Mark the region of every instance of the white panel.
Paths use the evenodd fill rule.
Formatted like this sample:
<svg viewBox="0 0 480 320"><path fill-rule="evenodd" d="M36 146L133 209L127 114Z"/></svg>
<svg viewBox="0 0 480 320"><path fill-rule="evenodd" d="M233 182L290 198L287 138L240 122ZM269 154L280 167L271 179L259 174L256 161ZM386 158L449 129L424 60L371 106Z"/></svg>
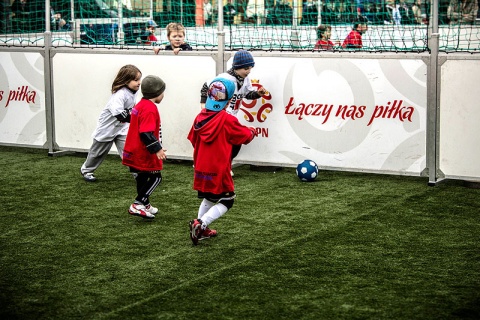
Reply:
<svg viewBox="0 0 480 320"><path fill-rule="evenodd" d="M0 52L0 143L34 146L43 146L46 141L45 98L44 71L44 61L42 56L38 53L10 52Z"/></svg>
<svg viewBox="0 0 480 320"><path fill-rule="evenodd" d="M257 127L260 134L251 144L242 148L237 160L294 165L307 158L316 161L320 167L401 173L418 175L425 167L426 121L426 65L420 60L366 60L291 58L262 58L255 58L256 64L251 74L251 79L258 79L271 95L267 100L261 99L242 108L245 123ZM380 116L380 111L388 108L389 111ZM345 115L339 112L346 105Z"/></svg>
<svg viewBox="0 0 480 320"><path fill-rule="evenodd" d="M270 91L270 96L252 102L243 101L239 117L244 123L258 128L258 137L249 145L242 148L236 161L261 164L294 165L306 158L314 160L323 168L385 172L417 175L425 168L426 66L421 60L405 59L324 59L269 57L256 57L256 65L251 74L251 78L257 80ZM165 147L172 158L191 158L192 148L186 137L194 118L199 111L200 89L204 81L214 76L215 62L211 57L193 56L160 56L100 54L77 54L59 53L54 56L54 71L56 134L58 145L67 149L88 150L99 113L110 96L111 82L122 65L129 63L138 66L144 75L157 74L167 82L167 88L165 98L159 107L161 113Z"/></svg>
<svg viewBox="0 0 480 320"><path fill-rule="evenodd" d="M439 166L441 171L448 177L480 177L480 150L479 146L480 138L480 94L479 90L480 86L480 64L478 60L447 60L442 67L440 106L440 162Z"/></svg>
<svg viewBox="0 0 480 320"><path fill-rule="evenodd" d="M126 64L132 64L138 67L142 72L142 77L152 74L161 77L166 83L165 97L159 107L162 122L163 138L164 145L170 156L192 157L192 148L186 137L195 116L200 110L200 91L203 84L206 80L215 76L215 61L210 57L204 57L157 55L148 56L142 55L91 54L77 54L59 53L54 56L54 72L56 135L58 145L64 148L82 149L89 150L92 141L91 135L95 129L98 117L111 95L111 85L119 69Z"/></svg>

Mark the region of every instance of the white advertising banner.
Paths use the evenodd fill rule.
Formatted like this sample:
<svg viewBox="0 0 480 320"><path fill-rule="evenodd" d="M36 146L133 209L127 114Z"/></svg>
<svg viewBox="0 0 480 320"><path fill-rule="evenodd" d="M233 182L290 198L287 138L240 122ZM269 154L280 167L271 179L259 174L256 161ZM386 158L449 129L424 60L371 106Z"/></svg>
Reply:
<svg viewBox="0 0 480 320"><path fill-rule="evenodd" d="M35 146L43 146L46 142L45 90L44 79L44 61L42 55L38 53L12 52L0 52L0 143L9 144Z"/></svg>
<svg viewBox="0 0 480 320"><path fill-rule="evenodd" d="M250 78L258 80L270 93L266 98L253 101L243 101L240 107L239 117L244 123L257 127L258 137L249 145L242 148L237 160L248 162L254 161L285 165L295 165L305 159L312 159L322 168L348 169L377 172L390 172L417 175L425 168L426 142L426 66L421 60L357 59L264 58L258 57Z"/></svg>
<svg viewBox="0 0 480 320"><path fill-rule="evenodd" d="M191 158L193 153L191 145L186 138L194 118L200 110L200 91L205 80L215 77L215 60L210 56L197 57L182 55L155 55L151 55L81 54L59 53L54 56L54 91L56 139L58 145L62 148L78 150L88 150L93 142L91 136L95 128L100 114L111 95L111 87L114 79L121 67L127 64L132 64L138 67L142 73L142 79L148 75L156 75L162 78L166 83L165 97L159 106L162 124L162 133L164 145L170 157L183 158ZM137 99L141 98L140 92Z"/></svg>
<svg viewBox="0 0 480 320"><path fill-rule="evenodd" d="M255 57L255 67L250 74L255 86L263 86L270 92L263 98L252 101L242 100L238 117L245 124L256 127L258 136L248 145L243 147L235 161L263 165L294 166L305 159L313 159L320 168L419 175L426 167L426 66L421 59L370 59L266 57L262 55ZM157 55L66 53L57 53L53 56L54 120L56 144L63 150L87 151L91 145L93 132L99 115L109 98L112 82L121 66L134 63L142 72L143 77L150 74L160 75L166 82L165 98L159 106L162 121L163 141L170 158L191 159L194 150L186 138L195 117L200 110L200 90L205 80L214 78L216 62L211 55L198 56L165 54ZM1 53L1 100L1 142L37 144L45 144L45 120L42 60L41 55L33 53Z"/></svg>
<svg viewBox="0 0 480 320"><path fill-rule="evenodd" d="M468 180L475 176L477 182L480 175L480 165L479 161L480 157L479 139L480 135L480 118L479 97L478 90L480 82L480 63L475 60L466 61L462 60L451 60L442 65L441 89L440 130L439 166L446 178L464 178Z"/></svg>

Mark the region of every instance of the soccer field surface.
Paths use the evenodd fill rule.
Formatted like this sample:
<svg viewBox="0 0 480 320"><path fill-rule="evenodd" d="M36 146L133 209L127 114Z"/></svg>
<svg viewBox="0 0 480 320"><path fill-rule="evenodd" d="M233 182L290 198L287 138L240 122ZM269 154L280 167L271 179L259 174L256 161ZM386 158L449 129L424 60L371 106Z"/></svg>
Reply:
<svg viewBox="0 0 480 320"><path fill-rule="evenodd" d="M86 183L78 173L86 154L47 157L47 150L0 147L0 199L2 204L0 228L0 316L4 319L367 319L478 319L480 315L480 189L467 188L462 181L446 181L430 188L428 178L329 171L320 170L315 182L300 182L293 167L272 171L252 170L247 164L234 168L237 198L233 208L209 227L218 230L218 236L193 246L188 234L188 221L195 218L200 201L192 189L193 171L191 162L170 160L164 165L163 181L150 199L160 211L154 220L148 221L129 215L127 211L135 195L135 182L116 155L109 155L96 174L98 182Z"/></svg>

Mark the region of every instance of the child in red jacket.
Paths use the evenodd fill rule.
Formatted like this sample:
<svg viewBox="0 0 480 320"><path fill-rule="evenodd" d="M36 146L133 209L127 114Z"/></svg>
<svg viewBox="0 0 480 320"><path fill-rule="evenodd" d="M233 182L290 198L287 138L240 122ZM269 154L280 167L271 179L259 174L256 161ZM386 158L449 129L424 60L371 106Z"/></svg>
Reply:
<svg viewBox="0 0 480 320"><path fill-rule="evenodd" d="M130 171L136 175L137 195L134 202L129 209L129 214L148 219L153 219L158 210L150 204L149 197L162 180L161 170L163 169L163 162L166 158L166 149L163 148L161 141L161 121L159 112L156 105L163 100L166 84L160 77L149 75L141 82L141 90L143 97L137 105L132 109L130 119L130 126L128 131L123 154L122 163L130 168Z"/></svg>
<svg viewBox="0 0 480 320"><path fill-rule="evenodd" d="M190 221L190 236L193 244L197 245L199 240L216 236L217 232L208 228L211 223L222 216L233 206L235 196L233 179L231 175L231 162L232 146L236 145L247 144L255 138L255 129L242 125L236 117L226 112L225 109L233 95L235 91L235 83L225 78L217 77L208 86L205 108L198 114L189 133L188 138L194 148L194 180L193 189L198 191L198 198L203 199L196 219Z"/></svg>
<svg viewBox="0 0 480 320"><path fill-rule="evenodd" d="M368 24L367 26L368 21L363 17L358 17L354 22L352 30L347 36L344 41L342 45L343 48L350 49L359 49L363 48L363 45L362 36L368 29Z"/></svg>

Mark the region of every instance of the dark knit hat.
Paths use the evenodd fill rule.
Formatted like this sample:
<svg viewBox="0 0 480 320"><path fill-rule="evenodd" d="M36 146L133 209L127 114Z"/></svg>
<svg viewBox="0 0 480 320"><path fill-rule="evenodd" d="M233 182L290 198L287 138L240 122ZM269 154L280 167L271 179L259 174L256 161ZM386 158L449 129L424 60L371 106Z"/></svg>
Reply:
<svg viewBox="0 0 480 320"><path fill-rule="evenodd" d="M141 85L141 91L144 98L149 99L155 98L159 96L165 91L166 85L165 83L160 77L152 75L148 75L142 80Z"/></svg>
<svg viewBox="0 0 480 320"><path fill-rule="evenodd" d="M233 69L239 69L249 67L254 67L255 63L253 57L250 52L249 52L245 50L241 50L237 52L236 52L234 56L232 65Z"/></svg>

